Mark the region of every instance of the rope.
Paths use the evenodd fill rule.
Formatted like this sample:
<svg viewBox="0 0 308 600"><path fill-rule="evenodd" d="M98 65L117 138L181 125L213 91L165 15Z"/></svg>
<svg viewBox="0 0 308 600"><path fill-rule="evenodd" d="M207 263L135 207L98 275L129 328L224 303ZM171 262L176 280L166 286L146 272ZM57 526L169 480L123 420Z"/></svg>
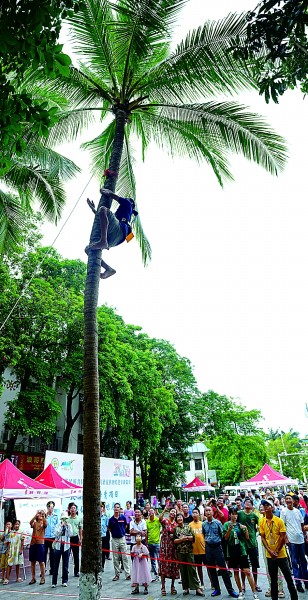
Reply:
<svg viewBox="0 0 308 600"><path fill-rule="evenodd" d="M36 269L31 277L28 282L26 282L19 296L0 327L0 333L4 327L18 305L22 297L29 287L35 277L38 270L44 262L49 255L48 252L38 264ZM76 208L81 198L91 181L94 175L92 175L80 194L77 200L65 221L64 222L55 238L51 245L51 249L59 237L63 230Z"/></svg>
<svg viewBox="0 0 308 600"><path fill-rule="evenodd" d="M228 571L232 570L236 572L242 571L242 569L233 568L225 567L218 565L213 565L193 563L186 561L177 560L173 559L166 559L162 557L151 557L149 554L146 559L154 560L159 563L172 563L191 566L194 567L201 566L208 569L218 569L222 571ZM55 538L46 538L45 536L44 541L56 542L62 544L66 544L72 547L82 547L82 543L75 543L67 542L60 540L55 540ZM130 557L132 552L123 552L105 548L101 548L101 552L122 556L120 555L124 555ZM250 571L253 575L255 574L267 576L267 573L259 570L256 572ZM294 581L298 580L308 584L308 580L306 580L301 577L297 578L293 577ZM18 531L14 533L17 533L24 536L30 536L31 534ZM43 539L35 536L32 536L32 539ZM284 576L280 576L279 573L277 578L284 579ZM0 530L0 534L4 532Z"/></svg>

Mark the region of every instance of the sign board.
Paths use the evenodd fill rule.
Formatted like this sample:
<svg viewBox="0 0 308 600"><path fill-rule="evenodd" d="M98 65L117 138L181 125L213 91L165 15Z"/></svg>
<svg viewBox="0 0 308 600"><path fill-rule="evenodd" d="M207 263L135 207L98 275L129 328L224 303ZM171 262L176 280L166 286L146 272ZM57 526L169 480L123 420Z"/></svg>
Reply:
<svg viewBox="0 0 308 600"><path fill-rule="evenodd" d="M133 461L120 459L101 457L100 462L100 500L105 501L107 514L112 515L114 503L119 502L124 509L127 500L134 502L134 465ZM45 456L45 468L51 463L60 475L67 480L75 484L83 486L83 455L78 454L58 452L47 450ZM66 499L63 508L65 509L68 503L73 500L78 506L79 514L83 513L82 498L72 497L72 499Z"/></svg>
<svg viewBox="0 0 308 600"><path fill-rule="evenodd" d="M217 485L217 477L216 470L209 470L207 471L208 483L215 485Z"/></svg>

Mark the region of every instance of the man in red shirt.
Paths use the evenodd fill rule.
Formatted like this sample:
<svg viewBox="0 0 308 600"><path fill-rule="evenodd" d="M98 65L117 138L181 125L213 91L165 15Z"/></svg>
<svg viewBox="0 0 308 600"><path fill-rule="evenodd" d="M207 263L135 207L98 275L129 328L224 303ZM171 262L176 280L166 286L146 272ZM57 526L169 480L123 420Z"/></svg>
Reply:
<svg viewBox="0 0 308 600"><path fill-rule="evenodd" d="M213 509L213 517L218 520L224 525L224 523L228 521L228 510L226 506L224 505L224 501L223 497L219 497L216 502L216 506L212 507Z"/></svg>

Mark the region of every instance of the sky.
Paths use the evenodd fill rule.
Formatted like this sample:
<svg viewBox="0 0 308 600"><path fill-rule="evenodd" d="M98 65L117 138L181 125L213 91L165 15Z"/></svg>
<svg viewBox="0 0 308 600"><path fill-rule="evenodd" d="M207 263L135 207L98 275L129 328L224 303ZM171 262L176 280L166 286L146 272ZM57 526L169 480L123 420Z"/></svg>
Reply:
<svg viewBox="0 0 308 600"><path fill-rule="evenodd" d="M116 275L101 283L99 301L114 307L126 322L141 326L148 335L169 340L180 354L189 358L193 366L199 389L204 392L210 389L233 398L248 408L260 409L264 418L261 424L265 431L269 428L299 431L302 437L306 434L308 421L305 414L308 385L307 353L308 323L307 315L308 303L307 268L308 245L307 166L305 141L307 137L307 102L298 91L285 93L278 104L267 105L257 92L244 93L233 98L266 118L269 124L287 140L289 160L283 173L276 178L239 156L232 156L230 162L235 181L221 189L209 166L182 159L172 159L152 146L143 164L136 153L137 201L143 227L152 247L152 259L148 267L143 267L138 246L135 240L110 250L103 258L117 270ZM86 197L99 201L99 182L92 179L84 192L84 188L90 180L87 155L75 145L61 146L61 151L83 167L83 173L67 186L68 204L62 221L57 228L49 225L44 228L44 243L49 244L60 234L54 246L64 257L86 259L84 248L88 243L93 216L86 204ZM216 0L215 4L201 0L190 0L182 13L175 35L176 43L192 28L202 24L205 20L222 18L231 11L241 12L255 7L249 0ZM83 140L91 139L98 133L96 127L83 136ZM79 198L77 207L60 233L60 228Z"/></svg>

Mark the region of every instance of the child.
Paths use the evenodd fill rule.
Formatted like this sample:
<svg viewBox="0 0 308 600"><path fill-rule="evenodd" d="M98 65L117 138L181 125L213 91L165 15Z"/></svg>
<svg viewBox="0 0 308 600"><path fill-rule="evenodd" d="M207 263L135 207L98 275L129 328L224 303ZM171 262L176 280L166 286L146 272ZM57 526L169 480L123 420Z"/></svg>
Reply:
<svg viewBox="0 0 308 600"><path fill-rule="evenodd" d="M18 583L22 582L20 575L20 565L24 564L23 552L24 540L24 535L19 531L20 525L20 521L16 520L13 527L13 531L11 531L9 536L8 553L8 557L7 578L4 582L4 584L7 584L10 578L12 567L15 566L16 570L16 582Z"/></svg>
<svg viewBox="0 0 308 600"><path fill-rule="evenodd" d="M7 581L6 574L8 564L7 559L8 561L8 549L9 537L12 527L12 523L10 522L6 522L5 525L5 530L3 534L1 535L0 540L0 567L2 570L2 581L5 585Z"/></svg>
<svg viewBox="0 0 308 600"><path fill-rule="evenodd" d="M142 542L142 538L140 534L136 534L135 538L136 542L132 549L132 557L134 557L132 568L132 579L134 588L131 594L139 594L139 584L144 585L144 594L148 594L148 583L151 582L151 577L149 568L148 561L149 552L147 548Z"/></svg>

